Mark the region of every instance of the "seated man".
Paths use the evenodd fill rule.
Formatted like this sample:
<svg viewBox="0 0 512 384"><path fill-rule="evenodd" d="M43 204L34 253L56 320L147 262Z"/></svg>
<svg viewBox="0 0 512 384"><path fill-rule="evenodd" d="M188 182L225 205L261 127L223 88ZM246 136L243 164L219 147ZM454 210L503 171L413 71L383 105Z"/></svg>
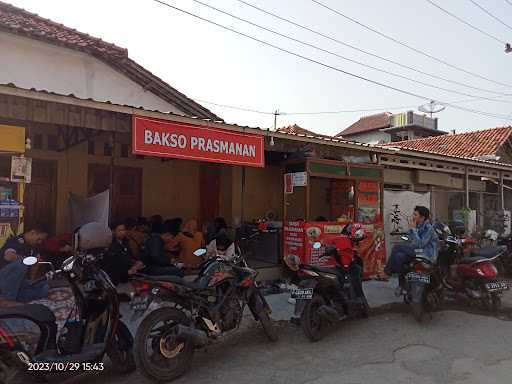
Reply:
<svg viewBox="0 0 512 384"><path fill-rule="evenodd" d="M141 260L145 266L140 272L144 274L152 275L156 276L161 275L167 275L184 276L183 271L174 265L172 263L170 258L166 255L165 248L166 243L172 242L175 237L172 233L173 229L172 226L166 223L161 234L152 234L145 244L141 256Z"/></svg>
<svg viewBox="0 0 512 384"><path fill-rule="evenodd" d="M20 302L28 302L48 297L49 283L45 280L40 280L32 283L26 276L29 267L23 264L23 259L30 256L39 257L37 249L47 237L47 231L39 227L33 227L22 235L10 237L0 250L0 305L14 305Z"/></svg>
<svg viewBox="0 0 512 384"><path fill-rule="evenodd" d="M125 223L121 222L111 224L111 227L113 234L112 244L110 246L108 251L102 261L102 268L110 277L115 286L121 283L126 283L131 275L142 269L144 266L142 262L134 259L130 248L127 236L127 229Z"/></svg>
<svg viewBox="0 0 512 384"><path fill-rule="evenodd" d="M415 249L422 249L425 256L434 262L436 261L438 249L438 236L430 221L430 212L428 208L421 206L416 206L410 222L410 228L408 232L409 244L401 245L395 245L392 250L391 254L383 273L380 277L385 280L394 273L398 274L403 272L404 265L411 261L415 256Z"/></svg>

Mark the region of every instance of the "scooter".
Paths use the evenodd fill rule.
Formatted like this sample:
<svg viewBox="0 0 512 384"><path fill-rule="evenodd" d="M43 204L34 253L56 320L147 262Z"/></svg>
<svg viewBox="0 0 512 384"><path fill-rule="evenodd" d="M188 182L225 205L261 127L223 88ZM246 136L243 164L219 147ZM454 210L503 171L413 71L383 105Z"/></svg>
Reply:
<svg viewBox="0 0 512 384"><path fill-rule="evenodd" d="M440 279L439 267L432 261L426 257L422 249L415 249L415 258L404 266L404 270L399 276L399 284L400 294L403 296L404 302L410 306L413 316L418 322L422 322L425 318L432 319L432 313L441 307L443 300L443 288ZM405 234L400 237L405 241L409 241L409 237Z"/></svg>
<svg viewBox="0 0 512 384"><path fill-rule="evenodd" d="M97 245L106 246L111 242L111 231L97 223L91 223L81 227L75 234L75 254L64 261L60 270L54 270L51 263L46 263L52 268L51 277L61 276L68 281L74 293L76 306L69 316L63 329L58 335L55 314L42 304L30 304L0 308L0 384L25 384L34 379L43 379L64 373L73 374L104 370L103 359L106 354L113 363L113 369L118 373L125 374L136 370L132 350L133 338L128 328L120 319L119 304L115 287L106 273L97 266L96 262L101 256L101 251L97 250ZM38 328L35 343L27 342L27 324L32 328ZM38 258L31 256L24 259L23 263L28 266L38 263Z"/></svg>
<svg viewBox="0 0 512 384"><path fill-rule="evenodd" d="M356 317L367 318L369 307L361 285L363 268L362 261L354 246L365 238L362 229L350 235L351 231L340 237L337 246L326 246L322 257L335 259L336 263L336 268L327 268L310 265L300 265L296 275L301 279L298 284L298 288L291 292L291 298L295 300L295 316L300 317L300 322L305 335L312 341L319 341L324 337L329 327L340 321ZM316 250L320 250L323 245L319 242L315 242L312 247Z"/></svg>

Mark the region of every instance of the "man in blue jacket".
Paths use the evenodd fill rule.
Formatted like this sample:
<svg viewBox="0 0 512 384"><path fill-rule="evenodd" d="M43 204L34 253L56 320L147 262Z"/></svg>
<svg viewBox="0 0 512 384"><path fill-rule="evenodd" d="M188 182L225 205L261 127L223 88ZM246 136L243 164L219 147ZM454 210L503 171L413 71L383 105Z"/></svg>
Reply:
<svg viewBox="0 0 512 384"><path fill-rule="evenodd" d="M438 250L438 236L430 221L430 213L429 209L423 206L416 206L410 222L410 228L408 232L409 244L402 244L394 246L381 278L386 279L394 273L398 274L402 272L405 264L411 261L415 255L415 249L422 249L424 256L434 262L437 260Z"/></svg>

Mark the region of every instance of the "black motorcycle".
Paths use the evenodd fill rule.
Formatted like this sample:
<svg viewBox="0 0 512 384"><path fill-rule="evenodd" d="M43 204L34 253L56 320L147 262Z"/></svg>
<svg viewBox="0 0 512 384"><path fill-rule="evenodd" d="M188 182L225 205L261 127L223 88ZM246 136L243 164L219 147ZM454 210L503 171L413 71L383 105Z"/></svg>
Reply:
<svg viewBox="0 0 512 384"><path fill-rule="evenodd" d="M443 302L443 289L439 269L437 265L425 256L422 249L416 249L414 258L404 266L404 270L399 276L399 287L405 303L409 305L415 319L419 322L423 321L428 315L428 319L432 319L432 313L440 308ZM402 240L409 241L408 235L402 235Z"/></svg>
<svg viewBox="0 0 512 384"><path fill-rule="evenodd" d="M365 238L363 232L350 238L349 249L341 250L334 246L326 247L322 257L336 260L336 268L327 268L311 265L300 265L296 275L300 278L297 289L291 291L291 298L296 300L295 309L295 316L300 317L300 322L305 335L312 341L318 341L322 339L330 327L340 321L356 317L367 318L369 307L362 286L362 279L363 263L353 245ZM350 252L349 261L343 261L340 255L340 251ZM318 242L312 246L317 250L323 246Z"/></svg>
<svg viewBox="0 0 512 384"><path fill-rule="evenodd" d="M132 282L136 291L131 303L136 317L143 315L153 302L158 308L148 314L141 323L135 336L136 362L143 375L156 382L167 382L175 379L186 373L190 366L195 349L203 347L227 332L238 328L241 322L245 306L248 306L255 319L260 322L269 340L273 342L277 340L278 336L270 317L271 310L255 283L257 272L247 266L242 256L238 255L234 260L228 261L219 256L211 258L202 263L198 277L191 280L174 276L159 276L135 275ZM196 256L203 257L207 250L202 249L195 252Z"/></svg>
<svg viewBox="0 0 512 384"><path fill-rule="evenodd" d="M121 374L130 373L136 369L132 352L133 338L128 328L120 319L119 304L116 289L107 274L97 266L97 261L101 256L101 250L87 250L76 245L74 254L63 262L62 269L50 272L51 277L61 277L67 280L74 294L76 304L70 314L62 331L58 333L55 314L47 307L40 304L30 304L0 308L0 384L25 384L34 379L46 379L54 375L71 374L103 370L103 359L106 354L113 363L113 370ZM30 266L38 262L36 257L26 257L23 262ZM75 244L80 244L80 230L75 235ZM31 333L33 329L37 330L35 335ZM91 242L81 241L86 244Z"/></svg>

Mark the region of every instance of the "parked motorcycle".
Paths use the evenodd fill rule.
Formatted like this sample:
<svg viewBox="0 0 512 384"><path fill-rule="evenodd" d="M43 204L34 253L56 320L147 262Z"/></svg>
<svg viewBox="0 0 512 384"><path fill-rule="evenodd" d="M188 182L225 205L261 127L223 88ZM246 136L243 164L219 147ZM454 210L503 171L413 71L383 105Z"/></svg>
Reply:
<svg viewBox="0 0 512 384"><path fill-rule="evenodd" d="M248 306L255 319L260 322L269 340L275 342L278 338L277 332L270 317L271 310L265 299L259 290L256 281L257 272L248 267L242 255L238 254L233 260L228 261L219 256L208 259L201 264L199 275L192 281L174 276L158 276L136 275L132 281L136 292L131 304L136 317L143 315L153 302L158 305L165 305L153 311L144 318L137 331L135 339L137 365L145 377L158 382L167 382L182 376L189 369L195 349L203 347L227 332L239 328L245 307ZM201 249L193 253L198 257L203 257L207 250Z"/></svg>
<svg viewBox="0 0 512 384"><path fill-rule="evenodd" d="M405 303L409 305L415 319L420 323L428 315L432 318L432 313L441 307L443 299L443 288L441 283L439 270L437 265L425 256L422 249L416 249L414 259L406 264L404 270L399 276L399 287ZM400 237L405 241L409 241L409 236L404 234Z"/></svg>
<svg viewBox="0 0 512 384"><path fill-rule="evenodd" d="M116 289L108 275L97 266L97 260L102 256L97 246L107 246L111 240L111 231L96 223L89 223L75 233L75 254L64 261L61 270L53 270L51 263L46 263L52 268L51 277L60 276L68 281L74 293L76 306L70 315L62 331L58 335L55 314L42 304L30 304L0 308L0 384L25 384L35 378L45 378L66 372L72 374L103 370L103 359L106 354L113 363L113 368L117 373L126 374L136 369L132 352L133 338L127 326L120 320L119 305ZM39 331L35 345L26 342L27 323L36 326ZM39 262L36 257L30 256L23 260L25 265L30 266Z"/></svg>
<svg viewBox="0 0 512 384"><path fill-rule="evenodd" d="M362 286L363 263L354 247L365 237L363 229L355 230L353 234L350 225L348 230L337 240L335 245L325 247L322 258L334 258L337 267L327 268L311 265L300 265L296 275L301 279L297 288L291 292L291 297L296 300L295 309L295 315L300 318L300 322L305 335L312 341L318 341L322 339L329 327L340 321L356 317L367 318L369 307ZM313 244L315 250L320 250L322 245L319 241Z"/></svg>
<svg viewBox="0 0 512 384"><path fill-rule="evenodd" d="M450 231L445 229L443 233L439 255L439 259L442 283L446 293L450 293L455 297L459 296L464 298L474 304L479 304L483 309L497 313L501 308L501 296L504 290L508 289L507 283L498 279L498 270L495 264L505 253L506 248L498 247L473 248L468 252L464 252L465 240L452 235Z"/></svg>

